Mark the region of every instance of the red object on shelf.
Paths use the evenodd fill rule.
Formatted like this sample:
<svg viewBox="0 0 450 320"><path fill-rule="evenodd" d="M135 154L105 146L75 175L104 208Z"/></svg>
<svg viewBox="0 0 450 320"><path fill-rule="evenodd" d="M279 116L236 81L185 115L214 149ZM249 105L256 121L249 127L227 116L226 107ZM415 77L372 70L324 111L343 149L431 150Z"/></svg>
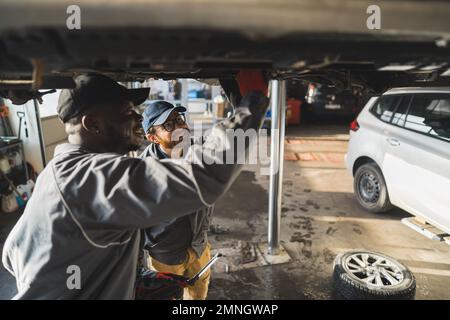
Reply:
<svg viewBox="0 0 450 320"><path fill-rule="evenodd" d="M289 124L300 124L301 114L301 102L300 100L291 98L292 99L287 100L286 104L287 106L287 114L286 116L288 125Z"/></svg>

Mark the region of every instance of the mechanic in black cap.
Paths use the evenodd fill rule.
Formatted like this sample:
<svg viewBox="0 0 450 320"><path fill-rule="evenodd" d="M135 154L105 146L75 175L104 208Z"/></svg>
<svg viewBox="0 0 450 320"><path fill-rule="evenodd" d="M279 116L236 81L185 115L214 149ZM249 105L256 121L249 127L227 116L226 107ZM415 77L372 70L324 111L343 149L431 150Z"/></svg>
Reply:
<svg viewBox="0 0 450 320"><path fill-rule="evenodd" d="M146 242L145 247L151 258L151 264L155 271L172 273L189 278L198 273L211 257L211 249L207 239L207 234L210 224L214 206L205 206L189 215L164 221L157 225L145 229ZM141 155L142 158L151 157L159 160L171 158L173 149L181 143L183 138L189 137L189 131L185 116L186 108L181 106L177 107L166 101L154 101L144 111L142 125L150 144ZM207 270L192 286L184 288L184 300L206 300L211 272ZM179 132L186 129L187 133Z"/></svg>
<svg viewBox="0 0 450 320"><path fill-rule="evenodd" d="M210 206L226 191L241 169L242 165L226 165L208 162L191 147L189 151L193 156L193 163L175 161L171 159L158 161L150 157L134 158L123 155L138 148L143 140L144 133L141 126L142 116L134 111L135 105L144 101L148 94L148 90L127 90L108 77L95 74L77 76L75 88L62 90L58 106L58 113L65 126L69 143L60 145L56 148L54 157L38 176L33 194L28 202L24 212L6 240L3 250L2 261L6 269L15 276L18 289L15 299L133 299L135 295L135 286L139 253L141 249L141 230L189 214L206 206ZM252 92L244 97L233 119L224 121L217 129L217 134L223 135L226 129L256 129L261 126L269 101L262 93ZM217 147L214 143L206 141L202 147L210 151Z"/></svg>
<svg viewBox="0 0 450 320"><path fill-rule="evenodd" d="M93 150L104 152L116 152L123 155L131 150L136 150L142 144L143 134L140 123L143 118L134 111L134 106L140 105L148 98L149 88L137 89L128 89L107 77L99 74L85 74L75 78L76 87L72 89L66 89L61 91L58 103L57 110L59 117L66 126L69 142L74 145L81 145L90 150L91 146Z"/></svg>

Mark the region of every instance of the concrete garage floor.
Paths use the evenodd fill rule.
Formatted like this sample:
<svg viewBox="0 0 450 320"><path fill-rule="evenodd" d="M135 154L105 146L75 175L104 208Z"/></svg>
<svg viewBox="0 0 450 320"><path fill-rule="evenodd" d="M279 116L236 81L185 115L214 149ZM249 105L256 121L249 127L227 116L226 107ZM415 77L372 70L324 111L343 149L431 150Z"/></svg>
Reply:
<svg viewBox="0 0 450 320"><path fill-rule="evenodd" d="M284 175L284 187L281 232L282 243L291 257L291 261L285 264L252 268L227 273L215 268L210 288L209 299L334 299L339 297L333 293L331 279L333 258L339 253L347 250L360 248L378 251L399 259L413 271L417 281L416 299L450 299L450 245L430 240L403 225L400 220L410 214L398 209L382 216L365 212L357 206L352 193L352 178L345 169L343 157L347 147L348 126L316 125L287 129ZM236 246L239 242L244 248L247 243L259 243L267 241L268 176L261 176L256 166L248 166L226 195L217 204L213 223L230 229L229 233L209 236L214 249ZM0 265L0 299L10 299L16 292L14 279ZM0 248L19 215L0 215Z"/></svg>
<svg viewBox="0 0 450 320"><path fill-rule="evenodd" d="M277 265L251 268L233 272L214 272L208 299L335 299L340 297L333 292L331 279L333 260L338 253L353 249L365 249L377 251L392 256L407 265L415 275L417 283L416 299L450 299L450 245L430 240L402 224L400 220L411 215L399 209L383 215L370 214L359 208L353 196L351 175L347 173L343 160L348 144L348 126L315 126L288 129L284 167L284 183L281 234L282 243L292 258L289 263ZM230 233L220 235L211 235L210 240L214 248L228 247L240 242L267 242L268 176L261 176L257 167L247 167L227 194L217 204L213 222L230 229Z"/></svg>

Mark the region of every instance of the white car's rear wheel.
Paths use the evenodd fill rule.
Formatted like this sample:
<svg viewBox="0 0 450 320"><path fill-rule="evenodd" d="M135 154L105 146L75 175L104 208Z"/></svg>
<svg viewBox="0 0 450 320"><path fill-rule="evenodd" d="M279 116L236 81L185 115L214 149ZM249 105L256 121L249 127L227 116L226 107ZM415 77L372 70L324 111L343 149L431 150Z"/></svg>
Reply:
<svg viewBox="0 0 450 320"><path fill-rule="evenodd" d="M386 184L382 173L378 166L374 163L367 163L360 166L356 171L354 178L354 192L359 205L363 207L366 210L375 213L384 213L392 208L389 198Z"/></svg>

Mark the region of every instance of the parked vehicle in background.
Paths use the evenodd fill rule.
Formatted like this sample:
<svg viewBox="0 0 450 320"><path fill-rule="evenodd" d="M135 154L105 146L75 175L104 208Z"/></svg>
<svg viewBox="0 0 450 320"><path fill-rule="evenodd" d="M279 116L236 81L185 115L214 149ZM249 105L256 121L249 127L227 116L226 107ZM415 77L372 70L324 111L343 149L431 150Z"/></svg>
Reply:
<svg viewBox="0 0 450 320"><path fill-rule="evenodd" d="M357 118L351 125L349 148L345 158L347 167L354 177L354 190L358 203L365 209L372 212L379 213L389 210L393 205L401 208L427 221L445 232L450 233L450 88L398 88L390 90L379 97L371 98Z"/></svg>
<svg viewBox="0 0 450 320"><path fill-rule="evenodd" d="M305 101L306 103L304 111L314 116L338 115L343 116L356 116L360 111L362 107L362 103L359 98L356 92L352 92L351 90L345 90L337 93L335 88L325 85L317 83L309 83L306 92Z"/></svg>

